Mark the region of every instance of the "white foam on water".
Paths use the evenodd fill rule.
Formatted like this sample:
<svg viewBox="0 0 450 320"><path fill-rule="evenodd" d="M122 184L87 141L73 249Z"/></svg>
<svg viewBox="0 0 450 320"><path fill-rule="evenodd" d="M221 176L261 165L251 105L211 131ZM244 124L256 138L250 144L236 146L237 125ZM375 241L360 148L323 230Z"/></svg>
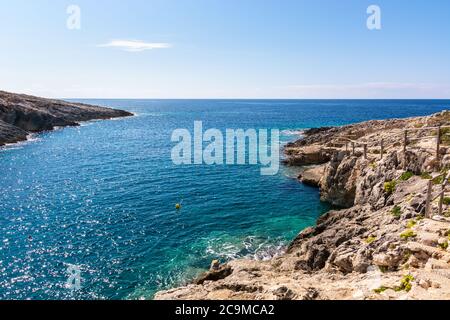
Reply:
<svg viewBox="0 0 450 320"><path fill-rule="evenodd" d="M115 121L119 121L121 120L130 118L130 116L124 116L122 117L117 117L109 119L107 120ZM140 114L135 112L133 112L127 111L130 112L133 116L131 117L136 117L140 116Z"/></svg>
<svg viewBox="0 0 450 320"><path fill-rule="evenodd" d="M290 129L286 130L282 130L281 133L282 135L289 136L297 136L302 137L304 134L304 130L295 130Z"/></svg>
<svg viewBox="0 0 450 320"><path fill-rule="evenodd" d="M25 146L32 143L37 142L42 140L36 133L32 133L28 135L27 136L27 140L21 141L14 143L8 143L1 147L0 146L0 151L8 151L21 149Z"/></svg>
<svg viewBox="0 0 450 320"><path fill-rule="evenodd" d="M79 126L82 127L86 127L94 124L94 122L90 121L87 121L79 123Z"/></svg>
<svg viewBox="0 0 450 320"><path fill-rule="evenodd" d="M268 238L266 239L260 239L256 237L249 236L242 240L241 243L236 243L224 242L220 239L216 239L210 242L205 251L209 255L220 258L227 261L239 259L252 259L260 261L266 261L283 254L286 248L286 242L281 240L275 241Z"/></svg>

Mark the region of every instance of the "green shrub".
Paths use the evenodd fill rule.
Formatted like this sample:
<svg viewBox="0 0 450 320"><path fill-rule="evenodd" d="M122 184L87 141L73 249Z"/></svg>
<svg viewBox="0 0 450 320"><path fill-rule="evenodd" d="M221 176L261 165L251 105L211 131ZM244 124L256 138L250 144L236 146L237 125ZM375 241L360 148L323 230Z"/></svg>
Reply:
<svg viewBox="0 0 450 320"><path fill-rule="evenodd" d="M409 180L410 178L414 176L414 174L412 172L408 171L406 172L405 172L400 176L400 180L405 181Z"/></svg>
<svg viewBox="0 0 450 320"><path fill-rule="evenodd" d="M426 172L425 172L421 174L421 178L423 179L427 179L428 180L432 179L432 177L430 173Z"/></svg>
<svg viewBox="0 0 450 320"><path fill-rule="evenodd" d="M450 197L444 197L443 200L443 204L446 205L450 205Z"/></svg>
<svg viewBox="0 0 450 320"><path fill-rule="evenodd" d="M432 179L433 184L438 185L442 184L443 183L445 178L444 175L440 175Z"/></svg>
<svg viewBox="0 0 450 320"><path fill-rule="evenodd" d="M374 242L374 240L375 242L377 238L374 236L370 236L364 241L368 244L370 244Z"/></svg>
<svg viewBox="0 0 450 320"><path fill-rule="evenodd" d="M389 194L388 195L392 194L395 191L396 187L396 183L397 185L396 181L389 181L384 184L384 189L385 193Z"/></svg>
<svg viewBox="0 0 450 320"><path fill-rule="evenodd" d="M407 228L411 228L415 226L417 223L416 221L412 220L411 220L407 222Z"/></svg>
<svg viewBox="0 0 450 320"><path fill-rule="evenodd" d="M408 240L409 238L413 238L417 236L414 232L413 230L409 229L400 234L400 238L403 240Z"/></svg>
<svg viewBox="0 0 450 320"><path fill-rule="evenodd" d="M396 291L397 292L404 291L408 292L412 289L412 285L415 280L415 279L411 274L403 276L403 277L400 282L400 285L393 288L389 287L382 286L376 289L374 289L374 292L380 294L389 289L392 289Z"/></svg>
<svg viewBox="0 0 450 320"><path fill-rule="evenodd" d="M439 244L439 245L442 249L446 250L449 246L449 245L448 241L443 242L445 243Z"/></svg>
<svg viewBox="0 0 450 320"><path fill-rule="evenodd" d="M411 275L406 275L401 279L400 286L394 288L395 291L404 291L409 292L412 288L412 282L416 279Z"/></svg>
<svg viewBox="0 0 450 320"><path fill-rule="evenodd" d="M381 288L375 289L374 288L374 292L378 294L382 293L390 288L383 286L379 287Z"/></svg>
<svg viewBox="0 0 450 320"><path fill-rule="evenodd" d="M399 206L395 206L392 210L391 212L394 216L396 218L400 218L401 214L402 214L401 209Z"/></svg>

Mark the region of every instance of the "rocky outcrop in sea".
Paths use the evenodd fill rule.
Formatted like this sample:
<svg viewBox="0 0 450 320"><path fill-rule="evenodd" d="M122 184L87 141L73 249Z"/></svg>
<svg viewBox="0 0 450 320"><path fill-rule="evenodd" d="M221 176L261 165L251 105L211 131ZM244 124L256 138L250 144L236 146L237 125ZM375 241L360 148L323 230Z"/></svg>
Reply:
<svg viewBox="0 0 450 320"><path fill-rule="evenodd" d="M155 299L246 299L250 300L277 299L287 300L344 299L450 299L450 193L440 197L450 167L450 147L449 128L439 128L450 122L450 112L444 112L426 117L373 121L335 128L323 128L306 131L304 138L286 147L286 165L306 166L299 179L309 184L319 186L322 200L332 204L337 208L320 217L315 226L302 231L291 243L284 254L269 261L235 260L213 269L192 284L157 293Z"/></svg>
<svg viewBox="0 0 450 320"><path fill-rule="evenodd" d="M52 130L56 127L73 126L77 126L80 122L97 119L108 119L121 117L132 116L130 112L85 104L68 102L59 100L47 99L31 96L0 91L0 146L26 140L30 133L33 133Z"/></svg>

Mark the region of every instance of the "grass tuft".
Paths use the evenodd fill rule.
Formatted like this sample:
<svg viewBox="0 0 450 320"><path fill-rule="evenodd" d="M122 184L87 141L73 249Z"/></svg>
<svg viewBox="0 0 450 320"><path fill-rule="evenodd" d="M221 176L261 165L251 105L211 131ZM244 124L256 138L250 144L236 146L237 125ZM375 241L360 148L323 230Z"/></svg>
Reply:
<svg viewBox="0 0 450 320"><path fill-rule="evenodd" d="M407 222L407 228L409 229L415 226L417 223L415 220L411 220Z"/></svg>
<svg viewBox="0 0 450 320"><path fill-rule="evenodd" d="M391 211L392 215L396 218L397 218L397 219L401 217L402 211L401 213L401 208L399 206L395 206Z"/></svg>
<svg viewBox="0 0 450 320"><path fill-rule="evenodd" d="M400 176L400 180L402 181L406 181L413 177L415 175L412 172L408 171L406 172L405 172Z"/></svg>
<svg viewBox="0 0 450 320"><path fill-rule="evenodd" d="M392 194L395 190L396 188L397 182L393 180L394 181L389 181L384 184L384 190L388 195Z"/></svg>
<svg viewBox="0 0 450 320"><path fill-rule="evenodd" d="M428 180L432 179L432 177L430 173L426 172L425 172L421 174L421 178L424 179Z"/></svg>
<svg viewBox="0 0 450 320"><path fill-rule="evenodd" d="M374 236L370 236L364 241L368 244L370 244L377 240L378 239Z"/></svg>
<svg viewBox="0 0 450 320"><path fill-rule="evenodd" d="M415 232L413 230L409 229L400 234L400 238L403 240L407 240L411 238L415 238L417 236Z"/></svg>
<svg viewBox="0 0 450 320"><path fill-rule="evenodd" d="M394 290L398 292L400 291L404 291L409 292L412 288L412 283L415 279L412 275L408 274L410 275L406 275L401 279L400 286L395 287Z"/></svg>

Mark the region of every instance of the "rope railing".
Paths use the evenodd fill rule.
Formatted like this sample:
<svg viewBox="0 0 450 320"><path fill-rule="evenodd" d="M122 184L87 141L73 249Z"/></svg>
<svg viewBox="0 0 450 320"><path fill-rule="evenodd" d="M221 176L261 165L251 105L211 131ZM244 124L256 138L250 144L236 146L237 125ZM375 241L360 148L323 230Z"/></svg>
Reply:
<svg viewBox="0 0 450 320"><path fill-rule="evenodd" d="M443 136L450 136L450 133L443 133L442 129L450 128L450 125L439 126L416 128L400 129L392 130L391 138L400 135L402 136L403 151L406 155L408 148L412 148L416 149L419 148L431 153L434 153L437 160L440 161L441 155L441 141ZM340 148L345 146L345 151L349 153L349 147L350 145L352 155L356 155L357 148L362 148L362 152L365 159L368 159L368 142L364 142L352 139L352 136L357 136L349 134L345 136L341 136L337 138L338 143L332 145L337 146ZM382 159L386 151L398 146L398 142L394 142L386 145L385 140L381 139L379 143L375 146L379 148L380 159ZM436 139L436 147L433 149L421 146L415 146L410 143L430 139ZM421 137L410 137L409 133L421 131L427 131L425 130L435 131L435 135L429 135ZM405 161L404 166L407 167L406 159Z"/></svg>
<svg viewBox="0 0 450 320"><path fill-rule="evenodd" d="M348 152L349 150L349 144L350 144L352 152L351 151L352 155L356 155L356 150L358 147L362 147L363 155L365 159L368 159L368 143L355 140L343 136L338 138L339 140L344 141L345 147L345 151ZM384 153L395 146L395 142L388 145L386 145L384 139L381 139L380 142L379 146L380 150L380 155L381 159L383 159Z"/></svg>
<svg viewBox="0 0 450 320"><path fill-rule="evenodd" d="M442 129L446 129L450 128L450 125L438 126L392 130L390 137L401 136L402 141L399 145L398 141L387 144L384 139L380 140L379 144L375 144L375 148L379 148L380 152L380 158L383 159L384 154L391 149L403 146L403 153L406 155L408 148L416 149L418 148L435 155L435 157L438 162L439 170L441 167L441 149L442 137L446 136L450 136L450 133L442 132ZM450 185L450 170L448 173L444 173L435 177L428 182L427 198L425 207L421 210L421 214L425 208L425 217L431 217L432 203L439 197L438 210L438 216L442 215L444 199L447 189ZM338 143L333 145L339 145L340 149L345 145L345 151L349 153L349 145L351 148L351 154L355 156L357 148L362 147L363 155L365 159L368 159L368 142L355 140L351 135L338 137ZM422 141L436 138L435 147L417 146L411 144L411 142ZM444 177L445 176L439 191L433 198L433 189L436 179L437 178ZM410 137L410 133L414 132L427 131L427 130L436 133L432 135ZM406 171L407 165L407 160L405 156L404 168Z"/></svg>

